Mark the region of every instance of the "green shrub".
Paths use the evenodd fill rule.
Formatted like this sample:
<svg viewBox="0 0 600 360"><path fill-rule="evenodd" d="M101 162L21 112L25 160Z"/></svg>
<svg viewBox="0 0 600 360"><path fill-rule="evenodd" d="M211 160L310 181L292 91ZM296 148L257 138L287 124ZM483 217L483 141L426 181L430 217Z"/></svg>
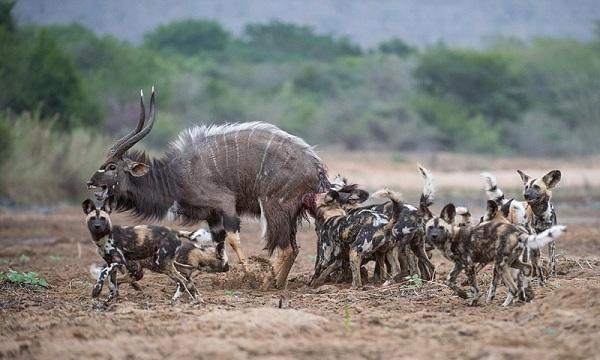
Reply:
<svg viewBox="0 0 600 360"><path fill-rule="evenodd" d="M38 287L49 287L48 281L35 272L21 272L10 269L6 272L0 272L0 282L8 282L16 284L32 285Z"/></svg>

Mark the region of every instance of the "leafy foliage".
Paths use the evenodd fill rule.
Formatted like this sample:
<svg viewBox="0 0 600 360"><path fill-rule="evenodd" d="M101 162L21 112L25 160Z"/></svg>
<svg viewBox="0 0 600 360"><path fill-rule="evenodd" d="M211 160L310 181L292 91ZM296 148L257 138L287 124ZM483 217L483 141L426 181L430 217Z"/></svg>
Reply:
<svg viewBox="0 0 600 360"><path fill-rule="evenodd" d="M419 64L415 70L414 75L420 89L429 95L455 102L466 108L470 116L480 114L491 120L515 121L527 107L528 103L524 90L523 74L515 69L510 58L503 54L491 51L457 50L439 46L424 53L421 57Z"/></svg>
<svg viewBox="0 0 600 360"><path fill-rule="evenodd" d="M414 53L417 50L398 38L393 38L386 41L382 42L378 45L378 50L383 53L389 54L393 54L401 57L405 57Z"/></svg>
<svg viewBox="0 0 600 360"><path fill-rule="evenodd" d="M0 281L4 282L8 282L18 284L22 284L35 286L40 287L48 287L49 285L46 279L45 279L35 272L21 272L10 269L6 272L0 273Z"/></svg>
<svg viewBox="0 0 600 360"><path fill-rule="evenodd" d="M211 52L223 50L229 41L230 35L220 24L214 21L189 19L189 20L176 21L159 27L144 35L144 43L147 47L167 53L173 52L189 56L198 55L207 52Z"/></svg>

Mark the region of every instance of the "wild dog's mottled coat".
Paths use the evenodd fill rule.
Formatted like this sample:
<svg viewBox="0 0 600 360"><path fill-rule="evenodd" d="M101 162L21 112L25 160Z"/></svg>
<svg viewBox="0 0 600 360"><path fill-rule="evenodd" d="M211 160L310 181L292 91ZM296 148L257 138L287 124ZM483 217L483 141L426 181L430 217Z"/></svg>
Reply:
<svg viewBox="0 0 600 360"><path fill-rule="evenodd" d="M461 298L469 299L469 305L475 305L479 297L479 290L476 278L476 264L484 265L494 261L494 274L487 301L494 299L497 282L501 279L509 289L509 294L503 305L509 305L514 297L521 294L524 298L528 281L524 281L521 288L516 283L511 268L518 270L526 277L531 275L530 265L520 261L524 249L529 248L536 249L548 243L558 236L566 229L562 226L555 226L539 235L531 235L522 227L509 223L500 213L496 202L488 201L488 220L474 226L455 226L454 222L456 214L454 204L449 204L443 208L439 217L435 217L429 220L426 225L427 240L443 253L445 257L454 263L454 267L447 277L447 284ZM470 289L469 295L457 285L457 278L462 270L466 272Z"/></svg>
<svg viewBox="0 0 600 360"><path fill-rule="evenodd" d="M512 200L507 217L511 223L517 224L525 226L536 233L540 233L548 229L557 224L556 212L551 201L552 194L552 190L560 181L562 173L558 170L554 170L549 172L541 178L532 178L521 171L517 170L523 182L524 186L523 195L526 201L518 201ZM482 173L486 181L486 192L490 200L493 200L500 205L506 205L509 201L498 186L495 177L489 173ZM530 254L535 275L543 282L544 276L540 260L540 249L531 249ZM551 274L555 273L556 267L555 242L548 243L550 270Z"/></svg>
<svg viewBox="0 0 600 360"><path fill-rule="evenodd" d="M105 278L109 280L109 294L106 302L111 300L118 295L117 269L124 273L128 268L133 274L134 280L142 274L139 266L132 263L132 261L143 261L143 267L165 274L178 283L178 289L184 289L195 300L199 300L199 294L190 278L186 279L175 267L176 258L182 243L177 232L165 227L141 225L137 226L113 226L110 220L110 214L113 208L112 198L107 198L101 209L97 209L92 200L88 199L82 203L83 212L87 215L86 223L94 241L97 246L99 255L105 260L106 266L101 269L97 282L92 291L92 297L100 295Z"/></svg>
<svg viewBox="0 0 600 360"><path fill-rule="evenodd" d="M396 245L391 232L398 215L401 204L398 194L388 191L382 191L380 195L391 199L395 207L395 216L389 219L384 214L368 209L355 209L347 214L339 200L339 191L331 190L326 193L318 195L316 199L316 228L319 241L318 250L319 254L313 277L312 284L317 286L333 272L349 266L352 273L352 284L354 288L360 287L362 283L360 268L364 260L372 255L376 255L378 267L384 266L384 260L389 261L392 265L392 276L396 276L399 272L399 267L396 249ZM384 268L381 274L385 274Z"/></svg>

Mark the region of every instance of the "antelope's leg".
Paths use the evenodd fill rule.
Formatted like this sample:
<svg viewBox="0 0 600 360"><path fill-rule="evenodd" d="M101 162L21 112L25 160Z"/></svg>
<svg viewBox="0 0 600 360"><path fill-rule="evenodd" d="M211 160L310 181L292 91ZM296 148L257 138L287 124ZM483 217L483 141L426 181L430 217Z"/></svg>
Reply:
<svg viewBox="0 0 600 360"><path fill-rule="evenodd" d="M235 253L244 270L247 270L247 263L246 258L242 250L240 240L240 220L238 216L232 215L223 215L222 220L222 225L225 232L225 239L226 243L230 246Z"/></svg>
<svg viewBox="0 0 600 360"><path fill-rule="evenodd" d="M281 254L278 269L273 269L279 271L275 272L277 277L276 282L276 286L278 289L282 289L286 288L287 284L287 278L297 256L299 252L297 248L293 247L290 243L286 248L280 250L279 254Z"/></svg>
<svg viewBox="0 0 600 360"><path fill-rule="evenodd" d="M240 238L240 232L230 232L226 231L226 241L235 253L244 270L247 270L247 261L245 256L241 247Z"/></svg>

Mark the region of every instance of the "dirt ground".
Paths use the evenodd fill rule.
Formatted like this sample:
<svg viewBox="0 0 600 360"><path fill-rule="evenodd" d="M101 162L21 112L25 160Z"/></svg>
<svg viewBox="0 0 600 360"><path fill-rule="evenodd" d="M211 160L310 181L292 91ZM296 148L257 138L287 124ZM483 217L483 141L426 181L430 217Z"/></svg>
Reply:
<svg viewBox="0 0 600 360"><path fill-rule="evenodd" d="M195 279L205 303L193 306L185 296L174 306L170 300L176 286L166 277L146 272L140 293L123 284L119 299L109 309L98 309L99 301L91 299L90 265L101 261L83 223L82 211L74 206L41 212L0 209L0 270L36 271L48 279L50 289L38 289L5 283L0 285L0 358L78 359L83 358L236 358L315 358L324 359L357 358L512 359L539 358L582 359L599 358L600 349L600 223L598 207L583 207L565 201L559 208L559 220L570 228L557 245L560 253L559 274L544 287L534 284L535 299L529 304L518 303L506 308L500 306L506 290L502 286L493 304L467 307L464 301L454 296L441 282L451 265L434 252L438 280L417 287L410 283L383 286L370 284L361 290L350 290L348 284L328 284L316 289L305 286L314 266L316 236L310 224L301 228L298 239L301 250L292 272L288 290L284 292L255 290L257 275L245 274L235 262L232 271L220 274L198 274ZM242 243L247 255L263 256L259 225L247 221L242 223ZM488 267L479 277L482 290L487 287L491 272ZM119 215L112 221L119 224L134 223L126 215ZM277 308L282 295L290 301L286 309ZM443 169L434 167L434 175L446 182ZM262 269L262 262L254 262L251 270ZM445 199L440 199L433 208L440 209ZM357 170L356 177L367 178Z"/></svg>

